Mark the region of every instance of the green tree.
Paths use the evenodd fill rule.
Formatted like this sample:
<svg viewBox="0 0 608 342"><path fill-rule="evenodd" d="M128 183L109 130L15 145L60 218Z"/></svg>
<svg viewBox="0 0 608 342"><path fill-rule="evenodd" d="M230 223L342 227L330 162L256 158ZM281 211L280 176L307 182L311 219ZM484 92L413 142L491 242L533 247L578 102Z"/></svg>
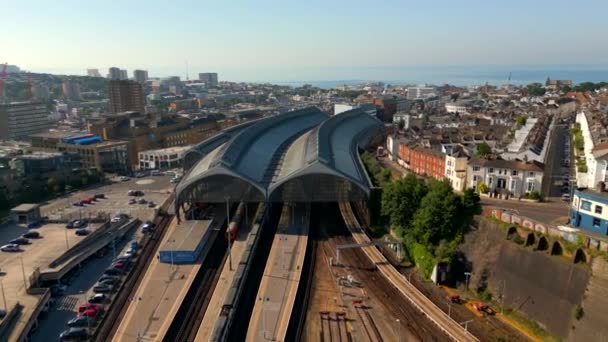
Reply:
<svg viewBox="0 0 608 342"><path fill-rule="evenodd" d="M411 232L417 241L424 245L437 245L441 239L453 239L460 231L462 219L461 214L462 204L460 200L454 193L448 181L433 181L429 190L422 200L419 208L416 212L411 222Z"/></svg>
<svg viewBox="0 0 608 342"><path fill-rule="evenodd" d="M398 227L407 228L420 205L423 197L427 194L428 190L426 183L418 179L412 174L408 174L406 177L387 184L383 189L381 207L381 215L388 219L388 221L392 227Z"/></svg>
<svg viewBox="0 0 608 342"><path fill-rule="evenodd" d="M525 125L527 120L526 117L519 115L521 116L517 116L515 120L518 125L518 126L522 126Z"/></svg>
<svg viewBox="0 0 608 342"><path fill-rule="evenodd" d="M482 144L477 145L477 150L476 155L482 157L484 157L488 155L492 152L491 147L485 142L480 143Z"/></svg>
<svg viewBox="0 0 608 342"><path fill-rule="evenodd" d="M488 191L489 190L487 185L484 183L480 183L477 188L480 193L486 194Z"/></svg>
<svg viewBox="0 0 608 342"><path fill-rule="evenodd" d="M541 83L533 83L526 86L529 94L532 96L541 96L545 94L546 90L542 85Z"/></svg>

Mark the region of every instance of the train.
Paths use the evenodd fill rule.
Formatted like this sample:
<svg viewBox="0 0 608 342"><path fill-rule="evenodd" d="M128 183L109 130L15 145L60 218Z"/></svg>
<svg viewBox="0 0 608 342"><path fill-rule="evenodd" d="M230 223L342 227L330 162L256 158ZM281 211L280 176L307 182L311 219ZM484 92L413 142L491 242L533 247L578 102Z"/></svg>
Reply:
<svg viewBox="0 0 608 342"><path fill-rule="evenodd" d="M238 206L234 216L232 217L230 222L227 228L225 233L226 239L230 239L230 241L234 241L238 234L238 229L244 216L246 211L245 209L246 205L245 202L240 202Z"/></svg>

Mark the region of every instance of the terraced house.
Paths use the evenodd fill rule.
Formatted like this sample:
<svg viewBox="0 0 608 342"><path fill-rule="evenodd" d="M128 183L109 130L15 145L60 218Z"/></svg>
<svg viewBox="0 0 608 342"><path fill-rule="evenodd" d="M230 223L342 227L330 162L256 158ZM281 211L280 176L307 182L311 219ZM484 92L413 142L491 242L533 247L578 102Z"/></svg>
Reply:
<svg viewBox="0 0 608 342"><path fill-rule="evenodd" d="M527 193L536 192L540 193L543 180L544 168L544 164L536 161L525 162L520 160L505 160L498 157L492 157L490 158L472 158L468 163L466 188L471 187L477 190L480 184L484 183L491 194L499 195L502 197L522 197Z"/></svg>
<svg viewBox="0 0 608 342"><path fill-rule="evenodd" d="M606 193L604 184L599 192L591 189L582 189L575 190L572 202L571 201L570 218L571 226L590 232L603 235L608 235L608 193Z"/></svg>

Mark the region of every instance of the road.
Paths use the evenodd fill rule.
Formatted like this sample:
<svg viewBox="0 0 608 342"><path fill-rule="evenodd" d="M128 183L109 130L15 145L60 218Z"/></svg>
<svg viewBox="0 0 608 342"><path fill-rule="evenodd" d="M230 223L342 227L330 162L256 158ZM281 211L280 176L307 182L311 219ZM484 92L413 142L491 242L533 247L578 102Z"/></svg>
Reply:
<svg viewBox="0 0 608 342"><path fill-rule="evenodd" d="M565 158L569 157L570 149L565 149L565 143L569 141L569 127L565 124L558 124L553 131L550 142L549 150L547 154L547 158L545 164L545 173L543 181L542 192L545 197L559 198L563 194L561 184L565 175L570 176L570 168L562 166Z"/></svg>
<svg viewBox="0 0 608 342"><path fill-rule="evenodd" d="M512 210L517 214L545 223L554 223L558 218L563 225L567 219L569 207L567 202L556 200L549 202L533 203L535 202L525 202L514 200L503 200L484 197L480 200L483 206L492 206Z"/></svg>

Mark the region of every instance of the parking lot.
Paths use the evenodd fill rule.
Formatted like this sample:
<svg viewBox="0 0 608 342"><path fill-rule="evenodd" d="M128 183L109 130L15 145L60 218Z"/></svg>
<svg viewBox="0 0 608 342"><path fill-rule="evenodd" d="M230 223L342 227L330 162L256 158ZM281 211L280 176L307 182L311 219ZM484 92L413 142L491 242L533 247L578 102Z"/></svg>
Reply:
<svg viewBox="0 0 608 342"><path fill-rule="evenodd" d="M111 184L76 192L49 202L41 207L41 214L52 222L76 219L87 219L102 218L107 221L113 216L122 213L144 221L153 219L158 209L169 196L174 187L169 176L155 176L151 177L134 178L124 181L117 180ZM30 278L36 269L45 270L53 260L85 237L75 235L76 229L65 229L65 223L44 224L36 229L42 235L42 239L32 239L32 245L22 246L23 251L11 253L7 252L0 252L0 271L4 296L8 312L17 302L24 306L23 313L10 338L18 335L27 323L39 301L39 297L26 294L25 289L29 284ZM67 281L64 295L54 299L49 311L40 316L39 326L31 333L35 341L45 341L57 339L60 333L67 328L66 322L75 316L79 305L86 302L92 294L92 287L114 258L112 250L102 258L92 257L71 272ZM4 244L28 231L25 227L6 223L0 231L0 243ZM115 253L119 255L126 250L125 246L132 239L141 239L141 229L132 230L122 241L115 244ZM143 196L136 197L145 199L146 204L128 204L135 197L128 195L129 190L139 190L143 192ZM95 194L104 194L104 198L79 206L73 204L79 201L95 196ZM99 227L103 219L97 223L90 223L87 228L92 231ZM154 206L148 204L154 201Z"/></svg>
<svg viewBox="0 0 608 342"><path fill-rule="evenodd" d="M88 190L76 192L62 198L56 200L41 208L42 216L47 216L52 219L59 219L63 220L80 218L107 217L121 213L129 214L129 216L143 220L149 220L154 217L156 208L164 202L174 187L170 182L170 176L150 176L142 178L133 178L128 181L121 181L117 179L115 183L105 186ZM130 200L135 197L127 195L129 190L140 190L145 194L137 199L143 198L146 202L145 204L129 204ZM103 193L107 199L79 206L73 204L100 193ZM149 206L150 201L154 203L154 207Z"/></svg>

